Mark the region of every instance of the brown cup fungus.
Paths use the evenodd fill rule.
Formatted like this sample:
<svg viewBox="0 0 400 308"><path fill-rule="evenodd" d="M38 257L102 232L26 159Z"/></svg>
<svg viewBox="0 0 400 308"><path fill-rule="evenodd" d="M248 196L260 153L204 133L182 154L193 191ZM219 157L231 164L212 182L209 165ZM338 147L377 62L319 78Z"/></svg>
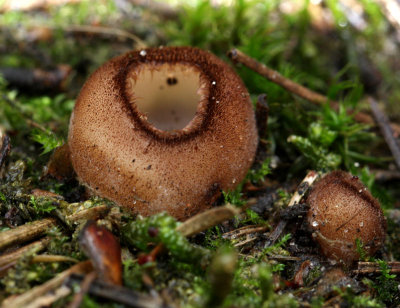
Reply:
<svg viewBox="0 0 400 308"><path fill-rule="evenodd" d="M82 88L71 117L68 140L73 166L80 180L98 194L108 198L123 206L143 215L149 215L162 211L166 211L177 218L182 219L210 206L222 190L233 190L244 177L253 160L258 141L253 108L246 88L233 69L209 52L189 47L162 47L129 52L111 60L95 71Z"/></svg>
<svg viewBox="0 0 400 308"><path fill-rule="evenodd" d="M349 265L360 257L357 251L356 241L358 238L367 255L372 255L383 245L386 231L386 222L378 201L373 198L371 194L358 178L350 174L343 171L334 171L325 176L314 185L307 199L310 209L308 213L308 222L313 231L312 236L319 243L323 253L330 259L336 261Z"/></svg>

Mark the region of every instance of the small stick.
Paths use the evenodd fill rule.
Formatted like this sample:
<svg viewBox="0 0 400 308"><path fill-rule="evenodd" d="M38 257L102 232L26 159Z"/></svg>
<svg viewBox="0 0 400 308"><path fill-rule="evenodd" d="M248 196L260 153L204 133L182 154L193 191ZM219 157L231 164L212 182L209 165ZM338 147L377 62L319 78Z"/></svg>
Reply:
<svg viewBox="0 0 400 308"><path fill-rule="evenodd" d="M319 105L324 104L330 101L332 107L337 110L339 105L338 102L331 100L327 97L309 89L283 76L278 72L257 61L235 48L229 51L228 55L234 63L241 63L252 70L274 83L279 85L289 91L315 104ZM354 114L354 118L357 122L369 124L374 124L374 119L370 115L359 111L358 113ZM393 123L391 125L393 130L398 134L400 134L400 125Z"/></svg>
<svg viewBox="0 0 400 308"><path fill-rule="evenodd" d="M294 205L298 204L308 190L316 179L318 178L318 173L313 170L308 172L306 176L302 181L296 190L288 204L288 207L294 206Z"/></svg>
<svg viewBox="0 0 400 308"><path fill-rule="evenodd" d="M360 274L377 273L381 273L380 265L375 262L363 262L359 261L357 269L352 271L353 274ZM388 267L390 271L390 273L394 274L395 273L400 273L400 262L396 261L392 261L394 262L387 262Z"/></svg>
<svg viewBox="0 0 400 308"><path fill-rule="evenodd" d="M79 308L82 302L84 295L88 293L90 287L94 280L96 279L97 275L95 271L92 271L84 277L84 278L80 285L80 290L75 295L72 301L69 306L69 308Z"/></svg>
<svg viewBox="0 0 400 308"><path fill-rule="evenodd" d="M31 223L27 223L16 228L1 232L0 233L0 252L7 247L14 244L19 244L33 239L39 237L45 233L49 228L57 224L57 220L54 218L47 218L38 220ZM66 217L66 221L70 224L72 224L80 220L84 220L95 219L102 216L108 212L109 208L105 205L101 205L96 207L86 209L73 214Z"/></svg>
<svg viewBox="0 0 400 308"><path fill-rule="evenodd" d="M34 301L28 304L23 308L33 308L50 307L56 301L69 295L72 291L71 289L65 286L61 286L52 292L35 299Z"/></svg>
<svg viewBox="0 0 400 308"><path fill-rule="evenodd" d="M300 261L301 259L302 258L292 256L276 255L268 255L268 259L276 260L281 261Z"/></svg>
<svg viewBox="0 0 400 308"><path fill-rule="evenodd" d="M137 44L137 48L144 48L148 47L146 43L137 36L131 33L121 29L117 28L113 28L101 26L81 25L68 25L67 27L63 28L63 31L70 32L80 32L84 33L103 34L117 36L126 38L130 39L136 43Z"/></svg>
<svg viewBox="0 0 400 308"><path fill-rule="evenodd" d="M80 220L95 220L107 214L110 209L111 208L106 205L100 205L98 206L82 210L66 217L66 221L70 223L74 223Z"/></svg>
<svg viewBox="0 0 400 308"><path fill-rule="evenodd" d="M160 308L162 307L167 308L171 306L163 302L159 296L150 296L121 286L115 285L111 285L104 282L96 279L90 286L88 292L90 294L101 298L108 299L115 302L123 304L129 307L154 308ZM81 283L82 277L74 274L70 276L65 284L70 287L77 283Z"/></svg>
<svg viewBox="0 0 400 308"><path fill-rule="evenodd" d="M9 137L1 132L0 133L1 142L0 153L0 168L2 167L5 161L5 160L9 153L11 148L10 139Z"/></svg>
<svg viewBox="0 0 400 308"><path fill-rule="evenodd" d="M256 200L250 199L245 206L240 208L229 204L211 209L196 215L189 219L184 222L175 229L180 232L185 236L188 237L208 229L223 222L224 221L232 218L242 212L243 210L256 203Z"/></svg>
<svg viewBox="0 0 400 308"><path fill-rule="evenodd" d="M8 264L15 262L24 254L28 251L34 248L36 252L38 252L44 249L50 240L49 236L42 239L42 240L34 242L18 249L14 251L0 256L0 268Z"/></svg>
<svg viewBox="0 0 400 308"><path fill-rule="evenodd" d="M269 109L266 98L267 96L266 94L262 94L258 96L256 106L256 120L258 132L260 137L262 137L266 135L268 124L267 126L268 122Z"/></svg>
<svg viewBox="0 0 400 308"><path fill-rule="evenodd" d="M234 243L234 247L240 247L245 245L256 240L257 238L258 237L253 237L251 238L247 238L244 240L235 244Z"/></svg>
<svg viewBox="0 0 400 308"><path fill-rule="evenodd" d="M393 180L399 180L400 178L400 172L397 170L372 170L372 173L375 174L375 180L379 182L385 182Z"/></svg>
<svg viewBox="0 0 400 308"><path fill-rule="evenodd" d="M30 290L20 295L16 296L11 296L5 299L2 304L0 308L9 308L7 307L20 308L27 307L27 305L46 293L55 289L59 287L64 281L68 277L73 273L84 274L89 272L93 269L90 261L85 261L75 265L68 269L56 275L55 277L43 284L33 288ZM32 307L40 307L38 306L31 306Z"/></svg>
<svg viewBox="0 0 400 308"><path fill-rule="evenodd" d="M374 117L376 121L389 148L394 158L397 168L400 169L400 148L398 143L393 133L388 117L379 109L378 104L374 98L369 97L370 106Z"/></svg>
<svg viewBox="0 0 400 308"><path fill-rule="evenodd" d="M48 229L56 224L56 219L52 218L46 218L44 219L35 221L31 223L27 223L18 227L14 229L7 230L0 233L0 251L11 245L15 244L19 244L30 240L40 236L44 234Z"/></svg>
<svg viewBox="0 0 400 308"><path fill-rule="evenodd" d="M278 72L272 69L250 57L237 49L231 49L228 54L232 61L241 63L259 74L269 80L279 85L289 91L305 99L317 104L324 104L330 100L327 97L311 90L283 76Z"/></svg>
<svg viewBox="0 0 400 308"><path fill-rule="evenodd" d="M69 262L76 263L80 262L76 259L71 257L59 255L47 255L43 254L45 255L37 255L32 258L32 262L35 263L39 263L44 262L48 263L55 262Z"/></svg>
<svg viewBox="0 0 400 308"><path fill-rule="evenodd" d="M231 231L227 232L223 234L222 235L223 238L228 238L235 239L241 236L249 234L263 232L267 230L269 228L265 226L244 226L244 227Z"/></svg>
<svg viewBox="0 0 400 308"><path fill-rule="evenodd" d="M61 89L61 90L65 88L65 84L72 70L68 65L60 65L53 69L47 70L37 68L33 69L13 67L0 67L0 73L7 82L11 85L22 89L26 89L34 91L41 91L48 90Z"/></svg>
<svg viewBox="0 0 400 308"><path fill-rule="evenodd" d="M298 205L300 201L311 186L314 181L318 178L318 172L311 170L313 171L309 171L296 190L288 204L288 208ZM288 222L289 221L285 219L281 219L278 224L275 228L271 233L264 247L272 246L281 235L285 228Z"/></svg>

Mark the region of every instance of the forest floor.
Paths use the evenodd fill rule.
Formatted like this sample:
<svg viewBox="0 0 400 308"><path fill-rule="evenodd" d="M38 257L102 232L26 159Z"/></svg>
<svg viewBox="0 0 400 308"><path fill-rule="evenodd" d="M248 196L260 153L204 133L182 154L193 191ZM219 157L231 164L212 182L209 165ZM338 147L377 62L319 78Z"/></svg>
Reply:
<svg viewBox="0 0 400 308"><path fill-rule="evenodd" d="M1 307L341 307L400 307L400 149L398 142L400 131L400 14L400 3L394 0L370 1L366 0L286 1L236 0L231 3L201 0L185 3L126 0L75 0L19 1L0 1L0 289ZM106 61L125 52L160 46L191 46L209 50L234 68L247 87L256 113L259 143L255 160L245 179L232 191L223 191L210 209L179 222L164 212L146 218L134 214L99 196L91 196L76 178L62 152L67 139L69 120L77 97L86 79ZM371 236L359 229L345 246L333 249L321 235L324 229L309 217L324 192L330 200L342 195L341 191L330 192L328 185L319 196L314 197L320 178L335 170L343 170L352 174L351 180L335 177L332 186L341 183L349 191L361 187L363 197L355 196L357 216L374 222ZM351 211L350 198L346 194L343 212L334 215L339 220ZM351 251L341 259L335 249ZM365 207L374 209L364 213Z"/></svg>

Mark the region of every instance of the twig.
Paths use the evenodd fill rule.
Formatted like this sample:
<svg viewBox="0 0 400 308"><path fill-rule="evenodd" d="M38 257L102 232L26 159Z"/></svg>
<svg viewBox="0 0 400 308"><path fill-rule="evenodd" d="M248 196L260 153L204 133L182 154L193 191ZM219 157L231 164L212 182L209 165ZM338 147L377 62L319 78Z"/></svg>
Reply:
<svg viewBox="0 0 400 308"><path fill-rule="evenodd" d="M244 227L227 232L223 234L222 233L222 238L227 238L234 239L244 235L255 233L263 232L267 230L269 228L265 226L244 226Z"/></svg>
<svg viewBox="0 0 400 308"><path fill-rule="evenodd" d="M245 245L256 240L257 238L258 237L253 237L251 238L247 238L244 240L235 244L234 243L234 247L240 247Z"/></svg>
<svg viewBox="0 0 400 308"><path fill-rule="evenodd" d="M301 259L302 258L292 256L276 255L268 255L268 259L270 259L282 261L300 261Z"/></svg>
<svg viewBox="0 0 400 308"><path fill-rule="evenodd" d="M9 153L11 148L10 139L9 137L1 132L0 133L1 144L0 149L0 168L2 167Z"/></svg>
<svg viewBox="0 0 400 308"><path fill-rule="evenodd" d="M255 60L237 49L231 49L228 53L228 55L234 63L241 63L270 81L303 98L308 100L313 103L319 105L329 102L333 108L337 110L339 105L338 102L331 100L327 97L309 89L283 76L278 72ZM355 113L357 114L349 113L353 115L355 120L361 123L372 124L374 123L373 118L368 114L361 112ZM391 124L393 130L398 134L400 134L400 126L394 123Z"/></svg>
<svg viewBox="0 0 400 308"><path fill-rule="evenodd" d="M38 220L31 223L27 223L18 227L17 228L1 232L0 233L0 251L9 246L15 244L19 244L33 239L39 237L44 234L51 227L57 224L57 220L53 218L46 218L44 219ZM94 219L100 217L108 212L109 208L105 205L101 205L99 206L83 210L68 216L65 219L68 224L71 225L77 221L85 219L85 220Z"/></svg>
<svg viewBox="0 0 400 308"><path fill-rule="evenodd" d="M39 286L35 287L28 291L18 296L10 296L4 300L1 307L4 308L12 307L14 308L27 307L30 303L29 307L41 307L38 305L33 305L33 302L41 296L48 292L53 290L60 286L64 281L68 277L73 273L77 273L82 274L87 273L92 270L92 265L90 261L85 261L75 265L68 269L58 274L53 278L45 283Z"/></svg>
<svg viewBox="0 0 400 308"><path fill-rule="evenodd" d="M0 268L8 264L15 262L24 254L28 251L34 248L36 252L38 252L44 249L49 241L50 241L50 237L46 237L38 241L34 242L30 244L20 248L14 251L0 256Z"/></svg>
<svg viewBox="0 0 400 308"><path fill-rule="evenodd" d="M147 295L143 294L121 286L114 285L110 285L99 280L95 280L90 286L88 293L92 295L111 300L115 302L120 303L126 305L130 307L152 308L156 308L160 307L166 308L171 307L163 302L160 297L151 297ZM81 283L83 277L76 275L71 275L65 284L70 287L71 287L77 283Z"/></svg>
<svg viewBox="0 0 400 308"><path fill-rule="evenodd" d="M18 227L14 229L4 231L0 233L0 251L9 246L25 242L40 236L44 234L48 229L56 224L56 219L52 218L46 218L41 220L35 221L31 223L27 223Z"/></svg>
<svg viewBox="0 0 400 308"><path fill-rule="evenodd" d="M32 308L51 307L51 304L60 299L69 295L72 291L71 289L65 286L61 286L52 292L35 299L34 301L28 304L23 308Z"/></svg>
<svg viewBox="0 0 400 308"><path fill-rule="evenodd" d="M136 48L146 48L147 44L137 36L131 33L121 29L117 28L113 28L101 26L81 25L69 25L61 29L66 32L79 32L83 33L102 34L117 36L127 38L133 41L137 44Z"/></svg>
<svg viewBox="0 0 400 308"><path fill-rule="evenodd" d="M7 82L12 86L37 92L38 91L53 91L57 89L63 90L65 88L67 79L70 74L72 70L70 66L66 65L59 65L55 68L50 70L45 70L37 68L33 69L24 68L6 67L0 67L0 73Z"/></svg>
<svg viewBox="0 0 400 308"><path fill-rule="evenodd" d="M311 90L283 76L278 72L272 69L250 57L239 50L235 49L231 49L228 54L232 61L241 63L259 74L269 80L281 86L291 92L297 95L314 103L319 104L324 104L330 100L325 96Z"/></svg>
<svg viewBox="0 0 400 308"><path fill-rule="evenodd" d="M258 133L260 137L262 137L266 135L268 124L268 120L269 108L266 99L267 95L266 94L262 94L258 96L256 106L256 118Z"/></svg>
<svg viewBox="0 0 400 308"><path fill-rule="evenodd" d="M96 279L97 275L95 271L92 271L84 277L83 281L81 282L79 292L76 293L72 301L69 306L69 308L79 308L83 299L84 295L88 293L90 287L94 280Z"/></svg>
<svg viewBox="0 0 400 308"><path fill-rule="evenodd" d="M44 262L48 263L55 262L67 262L76 263L80 262L76 259L71 257L59 255L37 255L32 258L32 262L35 263L40 263Z"/></svg>
<svg viewBox="0 0 400 308"><path fill-rule="evenodd" d="M394 158L397 168L400 169L400 148L398 143L394 136L393 131L391 128L389 120L385 114L379 109L378 104L375 99L370 96L369 101L372 112L375 119L390 150Z"/></svg>
<svg viewBox="0 0 400 308"><path fill-rule="evenodd" d="M288 208L298 205L300 201L311 186L314 181L318 178L318 173L315 171L309 171L296 190L288 204ZM268 240L265 244L265 247L268 247L274 244L281 235L285 228L288 222L289 221L285 219L281 219L278 224L269 236Z"/></svg>
<svg viewBox="0 0 400 308"><path fill-rule="evenodd" d="M359 261L358 264L357 269L352 271L353 274L360 274L377 273L381 273L380 265L378 263L374 262L363 262ZM387 262L388 268L392 274L396 273L400 273L400 262L396 261L392 262Z"/></svg>
<svg viewBox="0 0 400 308"><path fill-rule="evenodd" d="M224 221L232 218L242 212L246 208L254 204L255 204L256 200L250 199L245 206L239 208L229 204L219 207L214 208L201 213L187 220L178 226L176 230L181 232L184 236L188 237L208 229L223 222Z"/></svg>
<svg viewBox="0 0 400 308"><path fill-rule="evenodd" d="M375 180L379 182L385 182L393 180L399 180L400 178L400 172L397 170L372 170L372 173L375 174Z"/></svg>
<svg viewBox="0 0 400 308"><path fill-rule="evenodd" d="M318 177L319 176L317 172L312 170L308 172L306 176L302 181L296 190L288 204L288 208L289 207L293 206L299 203L313 183Z"/></svg>
<svg viewBox="0 0 400 308"><path fill-rule="evenodd" d="M82 210L75 213L66 217L66 222L68 222L71 224L79 221L80 220L95 220L105 215L109 212L110 208L109 206L105 205L100 205L98 206Z"/></svg>

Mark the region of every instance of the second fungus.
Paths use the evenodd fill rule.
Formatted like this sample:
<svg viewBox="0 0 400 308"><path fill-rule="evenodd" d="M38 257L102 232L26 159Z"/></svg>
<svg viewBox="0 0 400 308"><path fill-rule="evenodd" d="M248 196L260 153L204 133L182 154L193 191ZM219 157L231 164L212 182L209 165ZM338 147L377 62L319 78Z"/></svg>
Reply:
<svg viewBox="0 0 400 308"><path fill-rule="evenodd" d="M363 249L367 255L373 255L383 244L386 232L386 222L378 201L370 193L357 177L343 171L335 171L330 173L317 182L312 189L307 199L310 209L308 213L308 222L313 232L313 238L319 243L323 253L330 259L341 262L348 265L360 257L357 248L357 239L362 246L358 248Z"/></svg>
<svg viewBox="0 0 400 308"><path fill-rule="evenodd" d="M222 190L233 190L245 176L253 161L258 141L253 108L246 88L232 68L211 53L192 47L161 47L131 52L111 60L98 69L88 80L82 89L71 117L68 140L73 166L80 180L96 193L140 214L148 216L164 210L180 220L210 206Z"/></svg>

